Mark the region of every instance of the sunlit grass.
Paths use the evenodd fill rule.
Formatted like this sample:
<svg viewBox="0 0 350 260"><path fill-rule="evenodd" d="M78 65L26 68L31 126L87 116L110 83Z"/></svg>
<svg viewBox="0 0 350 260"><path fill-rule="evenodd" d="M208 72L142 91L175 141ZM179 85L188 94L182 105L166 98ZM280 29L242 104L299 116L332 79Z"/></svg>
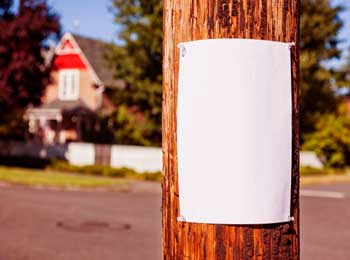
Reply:
<svg viewBox="0 0 350 260"><path fill-rule="evenodd" d="M36 170L16 168L0 167L0 182L12 184L35 186L53 187L64 188L92 188L107 187L112 188L114 187L119 188L127 184L126 180L115 179L102 177L87 176L70 174L54 172L55 171L40 170Z"/></svg>
<svg viewBox="0 0 350 260"><path fill-rule="evenodd" d="M301 178L301 185L325 184L338 183L350 183L350 173L349 169L315 169L307 167L302 167L300 168Z"/></svg>
<svg viewBox="0 0 350 260"><path fill-rule="evenodd" d="M120 190L121 189L127 189L129 181L126 177L126 179L102 177L80 174L64 173L51 170L28 169L4 167L0 166L0 182L5 183L30 186L41 187L73 188L107 188ZM341 172L333 173L325 172L322 174L302 174L301 179L301 185L326 184L344 182L350 182L350 173Z"/></svg>

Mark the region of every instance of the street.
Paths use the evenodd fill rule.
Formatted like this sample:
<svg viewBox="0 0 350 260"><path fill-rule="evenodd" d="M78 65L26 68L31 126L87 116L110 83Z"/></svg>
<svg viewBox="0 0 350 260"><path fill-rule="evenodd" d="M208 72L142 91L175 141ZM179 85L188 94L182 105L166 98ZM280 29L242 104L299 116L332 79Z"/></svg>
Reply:
<svg viewBox="0 0 350 260"><path fill-rule="evenodd" d="M307 191L321 191L324 193L316 192L313 197L310 193L306 196L301 196L301 232L302 236L301 245L301 260L346 260L350 259L350 254L348 249L350 238L350 184L335 184L333 185L322 185L307 187Z"/></svg>
<svg viewBox="0 0 350 260"><path fill-rule="evenodd" d="M160 247L161 239L160 235L161 225L160 199L159 192L134 193L120 192L111 193L99 192L71 192L36 190L21 187L15 188L6 188L0 188L0 260L114 260L119 259L123 260L160 259Z"/></svg>
<svg viewBox="0 0 350 260"><path fill-rule="evenodd" d="M147 191L119 192L104 192L54 191L38 190L22 187L0 187L0 260L94 260L98 259L111 260L152 260L161 259L161 213L160 209L161 201L160 190L158 184L153 184L155 188ZM309 186L302 190L301 202L302 260L349 260L349 254L347 249L350 238L350 184L338 184L336 185L327 185Z"/></svg>

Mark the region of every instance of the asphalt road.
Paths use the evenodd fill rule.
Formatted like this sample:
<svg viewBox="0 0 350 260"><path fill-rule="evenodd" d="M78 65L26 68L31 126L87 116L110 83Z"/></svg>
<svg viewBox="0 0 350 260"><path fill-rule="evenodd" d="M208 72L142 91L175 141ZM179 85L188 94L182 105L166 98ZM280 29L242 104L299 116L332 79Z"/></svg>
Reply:
<svg viewBox="0 0 350 260"><path fill-rule="evenodd" d="M111 260L154 260L161 259L160 251L161 237L160 232L161 228L160 195L157 188L155 192L117 192L111 193L105 192L71 192L36 190L22 187L0 187L0 260L94 260L98 259ZM312 186L303 191L301 202L302 218L302 260L349 260L348 244L350 240L350 185L341 185Z"/></svg>
<svg viewBox="0 0 350 260"><path fill-rule="evenodd" d="M16 188L2 187L0 191L0 260L95 260L99 259L108 260L150 260L161 259L160 249L161 239L160 231L161 229L160 194L151 192L137 193L116 192L112 193L96 192L72 192L33 190L26 188Z"/></svg>
<svg viewBox="0 0 350 260"><path fill-rule="evenodd" d="M308 187L302 191L301 202L301 233L302 237L301 244L301 260L350 260L349 244L350 240L350 184L338 184L336 185L321 185Z"/></svg>

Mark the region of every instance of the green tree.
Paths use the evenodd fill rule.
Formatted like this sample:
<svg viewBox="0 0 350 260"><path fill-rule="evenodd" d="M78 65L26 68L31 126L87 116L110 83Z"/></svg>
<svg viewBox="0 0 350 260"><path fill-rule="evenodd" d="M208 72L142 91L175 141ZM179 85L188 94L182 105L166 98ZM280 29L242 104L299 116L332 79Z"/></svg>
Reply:
<svg viewBox="0 0 350 260"><path fill-rule="evenodd" d="M344 81L345 74L328 68L324 64L329 61L340 57L341 51L338 46L339 40L337 36L343 25L343 23L337 14L343 10L343 6L331 6L330 0L300 0L301 12L301 35L300 46L301 50L300 63L301 110L301 133L306 134L312 132L315 128L316 123L319 115L335 111L337 104L337 98L334 92L334 88L337 85L335 80Z"/></svg>
<svg viewBox="0 0 350 260"><path fill-rule="evenodd" d="M116 24L120 25L119 37L122 43L120 46L112 46L108 57L115 70L115 76L126 81L126 88L114 92L114 102L131 107L137 107L140 111L144 111L147 119L155 126L155 132L145 138L157 143L160 141L161 93L161 67L162 25L162 1L152 0L114 0L113 4ZM320 114L335 111L338 101L334 91L337 81L344 83L346 73L328 68L325 64L334 59L340 58L341 52L338 46L339 41L338 34L343 25L343 23L337 14L343 10L343 6L332 6L330 0L304 0L300 2L301 12L301 36L300 45L301 49L300 70L301 102L301 132L306 134L312 132Z"/></svg>
<svg viewBox="0 0 350 260"><path fill-rule="evenodd" d="M130 124L132 115L128 115L128 126L124 133L121 133L122 129L117 129L116 135L117 137L116 143L124 142L121 137L127 138L127 135L131 135L134 144L161 145L161 106L162 62L162 1L156 0L113 0L113 12L115 16L115 22L120 28L118 34L121 44L118 46L112 45L107 55L109 61L115 72L115 77L123 80L125 84L124 88L118 88L113 91L111 96L113 101L119 106L127 107L127 110L143 114L141 122ZM120 126L122 119L126 117L125 109L120 109L116 112L121 115L115 115L111 118L118 121L114 123Z"/></svg>
<svg viewBox="0 0 350 260"><path fill-rule="evenodd" d="M151 140L147 139L150 134L150 132L154 131L153 127L149 120L143 120L143 114L132 111L126 106L120 106L116 112L112 116L112 120L113 124L112 127L114 130L114 135L115 141L119 144L125 144L149 146L153 144Z"/></svg>
<svg viewBox="0 0 350 260"><path fill-rule="evenodd" d="M350 164L350 122L349 117L344 114L339 115L331 114L327 114L318 118L315 128L317 129L312 133L307 135L307 140L304 144L302 148L306 150L311 150L316 152L325 162L326 166L331 167L344 167Z"/></svg>
<svg viewBox="0 0 350 260"><path fill-rule="evenodd" d="M46 46L47 40L51 37L58 39L60 31L59 17L52 10L45 0L20 0L18 10L14 10L14 0L0 0L0 137L13 137L18 138L20 129L24 129L22 120L23 112L29 104L40 104L42 94L45 88L50 81L50 68L46 63L42 53ZM16 128L16 121L18 125Z"/></svg>

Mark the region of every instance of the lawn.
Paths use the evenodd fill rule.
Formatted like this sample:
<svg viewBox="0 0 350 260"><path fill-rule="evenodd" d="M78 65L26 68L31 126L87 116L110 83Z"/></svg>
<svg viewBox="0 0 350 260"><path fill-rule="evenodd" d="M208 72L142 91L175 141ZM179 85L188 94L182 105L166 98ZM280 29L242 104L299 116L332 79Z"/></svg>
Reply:
<svg viewBox="0 0 350 260"><path fill-rule="evenodd" d="M301 185L325 184L336 183L350 183L350 176L349 169L315 169L307 167L302 167L300 168L301 178Z"/></svg>
<svg viewBox="0 0 350 260"><path fill-rule="evenodd" d="M124 187L128 181L114 178L99 177L78 175L72 174L61 173L53 171L45 170L36 170L16 168L0 167L0 182L13 184L35 186L55 187L60 188L99 188L103 187L112 188L120 188Z"/></svg>
<svg viewBox="0 0 350 260"><path fill-rule="evenodd" d="M307 185L322 184L341 183L350 183L350 175L348 174L342 173L344 174L327 174L323 175L307 176L301 176L301 185L303 186Z"/></svg>
<svg viewBox="0 0 350 260"><path fill-rule="evenodd" d="M58 171L52 170L26 169L0 166L0 182L5 183L41 187L73 188L104 188L121 190L127 189L127 186L130 180L126 179L95 176L83 174L63 173ZM350 182L350 175L342 173L342 174L337 173L337 174L327 172L312 174L306 174L302 172L301 181L302 186L306 185L319 184L343 182Z"/></svg>

